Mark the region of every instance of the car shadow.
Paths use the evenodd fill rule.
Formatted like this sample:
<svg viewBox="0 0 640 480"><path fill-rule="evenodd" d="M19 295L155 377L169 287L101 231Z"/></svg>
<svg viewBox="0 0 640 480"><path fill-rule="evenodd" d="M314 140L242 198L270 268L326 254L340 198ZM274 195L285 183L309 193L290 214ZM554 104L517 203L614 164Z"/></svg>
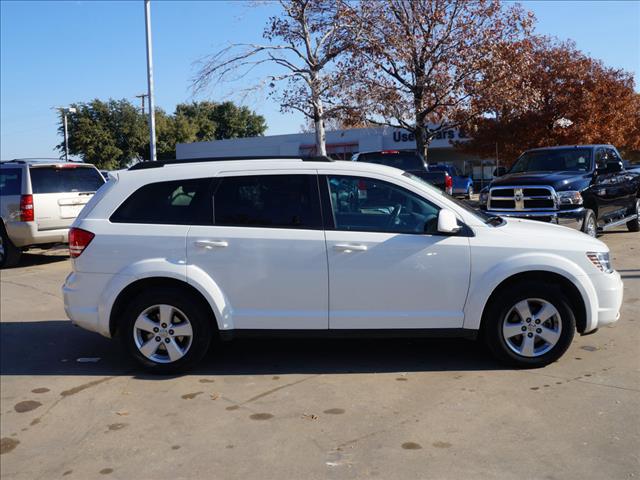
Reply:
<svg viewBox="0 0 640 480"><path fill-rule="evenodd" d="M45 265L58 262L69 260L69 256L67 252L54 253L56 254L40 252L33 252L29 251L23 253L20 259L20 262L15 268Z"/></svg>
<svg viewBox="0 0 640 480"><path fill-rule="evenodd" d="M238 339L230 342L216 342L206 357L190 374L223 375L328 374L440 371L496 370L505 368L492 359L479 342L459 339L270 339ZM0 375L96 375L105 376L132 375L142 378L160 379L168 377L150 375L130 361L119 343L73 326L69 321L53 320L45 321L0 323Z"/></svg>

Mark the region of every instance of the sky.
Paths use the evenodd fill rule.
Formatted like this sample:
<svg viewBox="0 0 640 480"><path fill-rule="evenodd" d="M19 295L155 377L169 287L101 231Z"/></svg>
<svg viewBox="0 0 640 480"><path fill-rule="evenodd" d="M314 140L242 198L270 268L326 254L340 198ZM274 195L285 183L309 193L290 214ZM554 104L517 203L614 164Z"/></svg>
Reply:
<svg viewBox="0 0 640 480"><path fill-rule="evenodd" d="M54 147L62 140L57 131L59 116L54 107L95 99L126 98L137 103L136 95L146 92L146 63L143 1L1 1L0 6L0 159L27 157L59 157ZM243 1L151 1L153 55L156 105L172 113L176 104L196 100L239 100L236 92L260 77L266 70L256 70L242 82L208 90L205 94L194 97L190 85L197 68L197 61L231 43L259 42L267 18L277 13L277 3L262 2L259 6ZM524 7L534 12L537 18L536 33L574 40L578 48L608 65L635 73L636 90L640 90L640 1L521 1ZM254 94L243 103L265 117L269 128L267 134L297 133L304 121L300 115L280 113L278 105L264 97Z"/></svg>

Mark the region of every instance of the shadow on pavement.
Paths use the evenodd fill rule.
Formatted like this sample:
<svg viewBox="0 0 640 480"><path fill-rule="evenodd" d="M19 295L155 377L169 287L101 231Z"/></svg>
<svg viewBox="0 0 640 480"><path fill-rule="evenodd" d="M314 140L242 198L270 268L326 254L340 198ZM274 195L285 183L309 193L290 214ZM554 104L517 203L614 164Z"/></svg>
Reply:
<svg viewBox="0 0 640 480"><path fill-rule="evenodd" d="M208 356L189 374L220 375L250 375L304 373L321 374L471 370L496 370L504 368L492 359L480 343L462 339L304 339L246 339L215 344ZM0 322L0 375L132 375L153 379L162 379L166 377L148 375L129 360L119 343L73 326L69 321L55 320L35 322ZM97 363L78 363L77 358L101 358Z"/></svg>
<svg viewBox="0 0 640 480"><path fill-rule="evenodd" d="M12 267L13 270L18 268L43 265L69 260L69 254L65 251L57 251L54 253L34 252L28 251L30 252L24 252L21 257L20 262L16 267Z"/></svg>

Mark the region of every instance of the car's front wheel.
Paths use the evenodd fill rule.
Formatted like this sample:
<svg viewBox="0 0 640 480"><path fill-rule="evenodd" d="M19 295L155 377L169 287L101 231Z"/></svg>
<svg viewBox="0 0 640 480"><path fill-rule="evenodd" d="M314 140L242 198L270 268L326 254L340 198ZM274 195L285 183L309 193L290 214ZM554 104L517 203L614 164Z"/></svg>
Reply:
<svg viewBox="0 0 640 480"><path fill-rule="evenodd" d="M212 336L212 322L202 301L189 292L166 288L159 288L152 291L143 292L133 299L126 309L123 319L123 327L119 333L125 348L135 360L148 369L156 373L172 373L187 370L201 360L208 350Z"/></svg>
<svg viewBox="0 0 640 480"><path fill-rule="evenodd" d="M593 210L587 209L584 217L581 229L582 232L590 236L596 238L598 230L597 229L597 221L596 216Z"/></svg>
<svg viewBox="0 0 640 480"><path fill-rule="evenodd" d="M522 282L496 294L485 312L483 320L483 335L487 345L496 358L513 366L528 368L542 367L555 361L563 355L570 345L575 332L575 318L569 301L559 288L532 282Z"/></svg>

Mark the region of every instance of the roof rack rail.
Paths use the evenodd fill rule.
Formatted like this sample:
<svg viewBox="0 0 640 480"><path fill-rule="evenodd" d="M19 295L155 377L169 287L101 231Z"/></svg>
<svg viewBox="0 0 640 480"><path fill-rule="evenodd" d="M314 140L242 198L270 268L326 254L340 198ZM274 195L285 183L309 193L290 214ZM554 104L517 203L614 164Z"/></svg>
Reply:
<svg viewBox="0 0 640 480"><path fill-rule="evenodd" d="M137 170L155 168L160 168L171 164L194 163L207 162L230 161L253 160L278 160L287 159L318 162L333 162L334 160L327 156L313 156L309 157L299 156L281 156L274 155L270 156L239 156L217 157L194 158L180 159L175 159L160 161L142 161L128 168L128 170Z"/></svg>

